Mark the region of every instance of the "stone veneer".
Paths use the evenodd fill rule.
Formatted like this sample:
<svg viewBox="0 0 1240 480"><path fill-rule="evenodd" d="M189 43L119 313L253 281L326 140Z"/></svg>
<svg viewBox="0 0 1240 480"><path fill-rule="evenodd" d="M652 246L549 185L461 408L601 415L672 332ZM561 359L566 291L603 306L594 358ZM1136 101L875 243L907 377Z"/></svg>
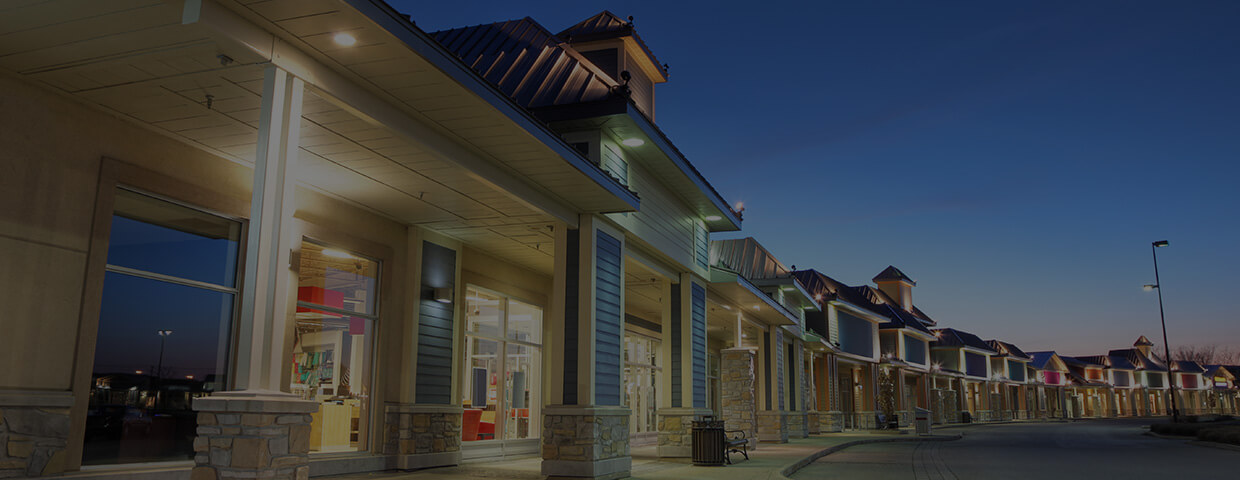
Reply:
<svg viewBox="0 0 1240 480"><path fill-rule="evenodd" d="M459 464L461 459L462 425L463 407L452 406L398 404L387 404L384 411L384 433L383 454L397 456L397 468L412 469Z"/></svg>
<svg viewBox="0 0 1240 480"><path fill-rule="evenodd" d="M743 431L746 438L750 438L750 448L755 447L758 439L757 432L755 377L755 352L747 348L729 348L721 351L720 368L721 391L720 396L721 417L724 421L726 429Z"/></svg>
<svg viewBox="0 0 1240 480"><path fill-rule="evenodd" d="M10 406L0 405L0 478L21 478L57 474L64 471L66 460L66 446L71 427L68 408L47 408L28 406Z"/></svg>
<svg viewBox="0 0 1240 480"><path fill-rule="evenodd" d="M819 417L820 433L837 433L843 431L844 423L844 413L837 411L830 411L826 412L819 412Z"/></svg>
<svg viewBox="0 0 1240 480"><path fill-rule="evenodd" d="M806 412L800 411L786 413L786 421L789 438L808 438L808 433L807 416Z"/></svg>
<svg viewBox="0 0 1240 480"><path fill-rule="evenodd" d="M545 407L544 412L541 449L542 453L542 474L551 479L584 477L604 480L629 477L631 470L631 460L629 444L629 429L630 409L622 407L585 407L556 405Z"/></svg>
<svg viewBox="0 0 1240 480"><path fill-rule="evenodd" d="M822 426L820 422L820 412L815 411L807 412L807 434L818 434L822 433Z"/></svg>
<svg viewBox="0 0 1240 480"><path fill-rule="evenodd" d="M318 409L318 403L301 399L295 396L278 392L244 392L227 392L195 399L193 406L198 412L197 436L194 441L195 466L191 472L191 480L205 480L247 478L262 478L292 480L305 480L309 478L308 454L309 450L311 413Z"/></svg>
<svg viewBox="0 0 1240 480"><path fill-rule="evenodd" d="M657 410L658 420L658 436L657 451L659 457L692 457L692 433L693 421L702 416L713 415L712 411L708 409L682 408L666 408Z"/></svg>
<svg viewBox="0 0 1240 480"><path fill-rule="evenodd" d="M959 402L956 390L931 389L931 407L933 423L943 424L960 422Z"/></svg>
<svg viewBox="0 0 1240 480"><path fill-rule="evenodd" d="M788 417L788 412L780 411L759 411L757 414L757 431L759 441L771 443L787 443L789 438Z"/></svg>

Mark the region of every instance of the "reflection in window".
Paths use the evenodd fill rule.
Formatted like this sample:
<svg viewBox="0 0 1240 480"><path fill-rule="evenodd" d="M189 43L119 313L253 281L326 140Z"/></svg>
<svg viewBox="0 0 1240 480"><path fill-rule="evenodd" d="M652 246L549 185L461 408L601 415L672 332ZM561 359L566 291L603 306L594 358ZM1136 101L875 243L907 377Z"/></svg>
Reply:
<svg viewBox="0 0 1240 480"><path fill-rule="evenodd" d="M226 388L232 320L235 308L240 223L131 191L117 189L112 221L87 415L82 465L91 465L192 459L197 416L191 409L192 399Z"/></svg>
<svg viewBox="0 0 1240 480"><path fill-rule="evenodd" d="M466 296L466 355L468 367L463 390L463 406L462 437L464 441L537 438L540 433L539 410L541 403L541 344L542 308L470 287Z"/></svg>
<svg viewBox="0 0 1240 480"><path fill-rule="evenodd" d="M354 451L365 448L368 436L368 422L370 407L371 351L377 314L378 262L345 251L303 241L301 248L295 334L291 370L291 391L305 399L320 402L319 410L312 415L310 447L311 452Z"/></svg>

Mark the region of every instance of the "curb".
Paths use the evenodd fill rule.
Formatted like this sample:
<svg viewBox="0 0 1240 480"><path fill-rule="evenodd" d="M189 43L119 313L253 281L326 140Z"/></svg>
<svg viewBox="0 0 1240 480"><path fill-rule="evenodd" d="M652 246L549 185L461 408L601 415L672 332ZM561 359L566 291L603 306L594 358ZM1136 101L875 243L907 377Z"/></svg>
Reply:
<svg viewBox="0 0 1240 480"><path fill-rule="evenodd" d="M777 473L776 479L789 480L789 476L813 462L825 456L835 453L853 446L879 443L934 441L950 441L962 439L964 434L940 435L880 438L858 440L835 445L819 451L794 463L787 465Z"/></svg>
<svg viewBox="0 0 1240 480"><path fill-rule="evenodd" d="M1213 448L1240 452L1240 445L1236 445L1218 442L1200 440L1196 440L1196 436L1179 436L1159 434L1148 430L1144 435L1166 440L1179 440L1191 445L1202 447Z"/></svg>
<svg viewBox="0 0 1240 480"><path fill-rule="evenodd" d="M1071 421L1059 419L1052 419L1048 420L1015 420L990 422L961 423L942 425L937 425L932 427L936 430L962 428L979 426L992 425L1023 424L1063 423L1072 423Z"/></svg>

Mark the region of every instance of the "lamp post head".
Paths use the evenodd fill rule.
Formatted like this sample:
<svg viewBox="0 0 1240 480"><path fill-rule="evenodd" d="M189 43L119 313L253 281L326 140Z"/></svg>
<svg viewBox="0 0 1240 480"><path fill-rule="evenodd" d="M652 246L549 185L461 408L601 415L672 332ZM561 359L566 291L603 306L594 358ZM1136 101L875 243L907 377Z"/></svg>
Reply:
<svg viewBox="0 0 1240 480"><path fill-rule="evenodd" d="M1155 289L1159 288L1158 285L1154 284L1147 284L1143 286L1143 290L1146 291L1151 291Z"/></svg>
<svg viewBox="0 0 1240 480"><path fill-rule="evenodd" d="M168 336L172 334L174 332L171 330L158 330L157 333L161 336Z"/></svg>
<svg viewBox="0 0 1240 480"><path fill-rule="evenodd" d="M1169 242L1166 240L1161 240L1153 242L1152 243L1155 248L1156 247L1164 247L1169 246Z"/></svg>

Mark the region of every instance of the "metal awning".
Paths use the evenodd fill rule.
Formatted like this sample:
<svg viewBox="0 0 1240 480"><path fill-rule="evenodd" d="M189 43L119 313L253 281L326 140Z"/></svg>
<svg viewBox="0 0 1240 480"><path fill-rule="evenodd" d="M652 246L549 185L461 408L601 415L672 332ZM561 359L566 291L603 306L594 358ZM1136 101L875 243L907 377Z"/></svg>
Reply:
<svg viewBox="0 0 1240 480"><path fill-rule="evenodd" d="M710 283L708 287L708 298L735 311L743 312L747 316L767 325L772 326L798 325L799 318L743 277L728 271L713 267L710 270Z"/></svg>

